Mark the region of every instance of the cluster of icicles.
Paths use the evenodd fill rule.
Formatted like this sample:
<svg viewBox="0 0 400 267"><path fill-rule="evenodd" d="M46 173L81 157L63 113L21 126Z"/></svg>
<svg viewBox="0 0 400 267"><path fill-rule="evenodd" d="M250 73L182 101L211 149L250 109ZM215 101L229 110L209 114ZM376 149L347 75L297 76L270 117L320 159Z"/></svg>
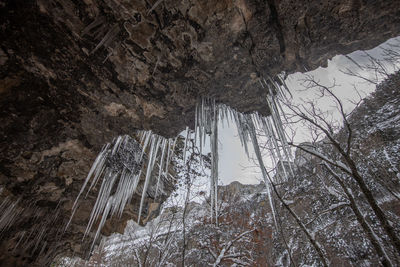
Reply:
<svg viewBox="0 0 400 267"><path fill-rule="evenodd" d="M145 178L139 208L138 223L140 220L146 193L153 177L157 177L156 196L163 184L160 180L169 176L169 166L173 156L177 139L168 139L148 131L140 131L138 135L140 139L139 142L127 135L118 137L110 144L105 145L95 161L74 204L73 209L73 215L78 207L78 200L91 180L86 196L98 181L102 180L99 192L88 223L84 236L88 235L96 221L100 220L93 240L92 247L99 236L100 231L108 217L116 215L121 216L126 205L130 202L133 195L138 189L139 181L143 173ZM195 145L199 147L201 155L207 138L210 137L211 163L210 189L211 215L217 223L218 208L218 121L226 122L233 121L236 125L241 142L247 155L249 156L248 142L251 142L265 183L274 220L275 214L270 185L273 181L265 166L257 138L257 131L263 131L267 138L267 148L275 166L281 165L286 180L291 170L286 169L287 165L283 162L291 160L291 154L286 139L281 118L283 112L278 99L284 99L288 91L282 79L278 78L279 83L271 78L260 80L261 86L269 92L266 101L271 115L265 118L257 113L249 114L243 114L223 104L219 104L210 98L202 98L196 106L194 132L187 127L183 151L183 160L186 165L186 153L188 140L194 139ZM158 175L154 176L153 171L158 164ZM142 163L146 160L146 164Z"/></svg>
<svg viewBox="0 0 400 267"><path fill-rule="evenodd" d="M58 207L54 211L44 210L38 206L36 202L28 202L30 203L23 202L21 198L14 200L8 196L6 196L0 206L0 238L7 234L7 230L15 224L25 223L24 219L31 218L30 222L32 226L29 231L20 231L15 237L15 242L13 250L14 251L19 247L23 248L23 251L30 254L38 253L38 257L41 263L44 263L51 259L51 255L55 251L56 247L48 247L48 239L54 238L57 239L62 235L62 229L59 229L56 233L48 231L50 225L54 225L60 214ZM0 196L2 193L2 189L0 186Z"/></svg>
<svg viewBox="0 0 400 267"><path fill-rule="evenodd" d="M120 136L104 146L102 150L97 157L89 172L74 204L71 218L66 227L68 227L78 207L78 200L83 193L90 182L86 195L93 189L100 180L102 180L95 204L93 208L84 234L84 238L89 234L94 224L100 220L92 243L92 249L108 217L116 215L121 217L126 205L131 202L131 198L137 190L143 173L145 177L145 181L143 186L138 218L138 222L140 222L145 197L148 190L153 171L155 169L157 158L159 158L158 165L158 176L157 185L155 191L155 199L162 188L163 183L160 183L161 177L168 177L169 173L169 167L176 143L176 139L168 139L152 133L151 131L142 131L138 133L140 140L139 142L127 135ZM147 163L143 164L145 159L147 159ZM147 156L144 151L148 151Z"/></svg>
<svg viewBox="0 0 400 267"><path fill-rule="evenodd" d="M287 99L286 93L290 93L282 78L277 77L279 83L269 77L268 81L262 78L260 81L261 85L268 93L266 100L267 105L270 111L270 116L264 117L257 113L245 114L239 112L223 104L216 104L214 100L203 98L201 102L196 106L196 110L194 140L199 140L200 151L201 151L207 135L210 134L211 158L212 164L211 168L210 187L211 212L213 217L215 214L215 222L218 223L218 125L218 121L225 122L233 121L236 125L238 131L238 135L248 157L249 155L248 143L251 142L260 169L262 174L275 223L276 224L275 211L271 194L271 183L276 182L284 182L283 180L273 181L278 178L288 180L289 176L293 175L292 165L284 163L292 161L291 152L287 140L281 117L285 116L279 101ZM283 171L283 175L271 177L265 166L263 158L257 138L258 131L262 131L267 138L266 142L266 148L274 166L279 166ZM186 130L189 135L186 139L191 138L188 128Z"/></svg>

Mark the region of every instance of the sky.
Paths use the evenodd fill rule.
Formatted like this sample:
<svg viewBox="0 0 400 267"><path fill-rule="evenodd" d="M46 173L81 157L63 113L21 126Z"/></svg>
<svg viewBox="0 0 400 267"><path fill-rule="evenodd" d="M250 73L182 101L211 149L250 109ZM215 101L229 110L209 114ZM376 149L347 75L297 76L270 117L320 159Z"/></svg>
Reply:
<svg viewBox="0 0 400 267"><path fill-rule="evenodd" d="M363 51L355 51L346 57L342 55L336 56L329 61L326 68L321 67L315 70L305 73L295 73L288 76L286 82L293 96L293 101L300 104L302 100L311 100L316 99L317 93L313 90L305 90L301 80L304 79L304 74L311 75L322 84L329 86L335 81L337 85L334 89L334 93L342 100L346 111L351 111L354 107L351 101L359 98L358 92L363 98L375 90L375 85L356 77L352 77L342 72L349 69L371 79L375 78L374 72L361 70L358 66L347 57L349 57L360 65L368 64L368 59ZM224 128L220 122L219 127L219 180L220 184L228 184L234 181L238 181L244 184L257 184L261 181L261 176L257 168L253 162L249 161L242 147L238 137L236 128L231 122L229 128L225 122ZM400 37L389 40L383 44L371 50L366 51L372 56L379 59L384 59L384 48L388 48L392 44L400 45ZM331 99L322 98L317 100L320 108L332 112L332 116L338 118L339 114L333 107ZM310 141L310 137L306 129L300 125L295 125L296 132L295 141L300 142ZM393 72L395 67L387 64L385 66L389 72ZM400 52L400 47L395 48ZM359 91L354 90L354 86Z"/></svg>

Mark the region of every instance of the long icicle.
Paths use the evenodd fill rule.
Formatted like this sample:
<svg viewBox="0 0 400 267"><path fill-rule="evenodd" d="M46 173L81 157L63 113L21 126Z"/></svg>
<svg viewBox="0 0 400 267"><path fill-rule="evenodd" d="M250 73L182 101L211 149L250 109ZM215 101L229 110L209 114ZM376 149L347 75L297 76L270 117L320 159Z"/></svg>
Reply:
<svg viewBox="0 0 400 267"><path fill-rule="evenodd" d="M159 173L157 181L155 196L155 200L157 198L159 187L161 177L164 165L165 159L165 155L166 155L165 151L167 148L167 139L164 139L162 145L162 150L161 157L159 165Z"/></svg>
<svg viewBox="0 0 400 267"><path fill-rule="evenodd" d="M186 157L187 143L190 135L190 131L189 127L186 127L186 136L184 142L183 155L183 159L185 165L186 163Z"/></svg>
<svg viewBox="0 0 400 267"><path fill-rule="evenodd" d="M212 160L211 175L211 195L210 193L212 210L214 210L215 220L217 226L218 224L218 109L215 104L215 102L214 101L212 108L213 112L213 116L211 132L211 156Z"/></svg>
<svg viewBox="0 0 400 267"><path fill-rule="evenodd" d="M136 222L140 223L140 220L144 202L146 192L151 178L151 174L153 169L159 146L161 139L161 138L157 136L153 136L152 141L148 163L147 168L144 186L143 187L138 216L138 221Z"/></svg>
<svg viewBox="0 0 400 267"><path fill-rule="evenodd" d="M242 115L244 116L247 123L248 128L248 132L253 145L254 151L256 155L264 180L266 187L268 198L273 216L274 221L275 225L278 225L276 219L276 213L273 202L272 195L271 196L270 180L271 180L267 171L264 164L259 146L256 135L256 131L252 120L250 116L248 115Z"/></svg>

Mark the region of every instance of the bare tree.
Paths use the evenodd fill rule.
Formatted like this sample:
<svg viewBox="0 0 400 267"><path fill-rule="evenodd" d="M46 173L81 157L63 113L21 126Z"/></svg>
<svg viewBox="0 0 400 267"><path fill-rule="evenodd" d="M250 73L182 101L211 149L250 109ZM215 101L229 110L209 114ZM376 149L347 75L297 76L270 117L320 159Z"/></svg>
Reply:
<svg viewBox="0 0 400 267"><path fill-rule="evenodd" d="M219 252L219 254L214 253L211 249L209 250L215 260L213 264L214 267L218 266L221 262L221 261L225 259L229 259L235 262L237 257L243 256L242 254L238 254L232 253L234 254L229 253L233 245L242 238L247 235L255 231L255 229L251 229L239 234L239 235L235 237L227 242L225 242L223 247L222 248ZM243 264L243 262L239 261L238 262L239 264Z"/></svg>
<svg viewBox="0 0 400 267"><path fill-rule="evenodd" d="M266 219L251 213L246 207L236 205L241 196L222 189L219 187L219 202L221 203L218 216L219 223L216 225L213 218L205 217L203 221L203 225L199 226L195 230L198 234L192 236L200 246L199 248L207 258L201 260L207 261L212 266L225 266L235 263L241 266L254 266L256 259L252 254L256 247L255 234L258 230L257 222Z"/></svg>
<svg viewBox="0 0 400 267"><path fill-rule="evenodd" d="M338 155L338 158L327 153L322 153L316 149L309 148L291 143L295 147L317 158L323 162L323 165L339 184L346 195L350 202L350 206L379 256L384 266L391 266L392 264L385 252L384 246L379 242L372 229L365 220L361 214L360 210L347 186L341 176L345 176L350 178L358 185L358 189L362 192L369 206L373 212L397 253L400 254L400 242L392 223L387 217L385 213L379 205L371 190L368 186L366 180L358 166L355 154L354 141L354 130L352 124L349 119L350 114L345 112L342 100L334 93L335 83L330 87L323 85L317 81L311 76L306 76L305 83L308 89L317 88L322 96L326 95L332 98L340 115L343 122L343 127L339 132L340 123L328 117L326 113L317 107L314 102L310 101L302 105L295 105L286 103L286 107L293 112L293 114L308 124L312 130L315 136L325 135L321 142L322 144L330 148L334 155ZM382 67L379 62L373 61L375 67ZM380 74L386 74L383 70ZM360 105L359 101L356 106Z"/></svg>
<svg viewBox="0 0 400 267"><path fill-rule="evenodd" d="M204 165L199 163L204 159L202 159L204 156L200 154L199 148L195 146L195 140L191 139L187 141L191 143L188 149L190 152L189 158L186 161L185 168L183 171L184 175L183 180L185 187L185 194L183 206L182 217L182 260L181 262L182 266L185 266L185 260L187 247L188 243L186 231L187 231L187 218L189 211L189 206L192 199L192 192L191 192L194 182L197 177L201 175L205 175ZM200 171L195 169L200 167Z"/></svg>
<svg viewBox="0 0 400 267"><path fill-rule="evenodd" d="M393 266L393 265L376 235L373 230L365 219L360 210L353 195L336 171L335 171L324 161L323 166L325 167L338 183L342 189L345 193L350 203L350 206L355 215L357 220L362 227L364 231L367 235L370 241L377 253L377 254L381 260L383 266Z"/></svg>
<svg viewBox="0 0 400 267"><path fill-rule="evenodd" d="M275 182L271 177L265 166L263 162L262 154L260 150L260 146L256 135L256 131L250 131L254 149L256 150L257 162L263 173L263 176L268 179L264 182L269 184L274 192L276 197L282 205L289 213L295 220L297 225L301 230L307 238L310 243L316 252L323 266L328 267L328 262L321 246L317 241L314 236L304 224L300 218L296 213L284 199L279 191ZM287 245L283 234L282 237L291 260L292 265L294 265L289 247ZM281 223L280 225L276 225L276 227L281 227ZM284 164L281 161L278 165ZM269 190L268 186L266 190ZM273 209L275 207L270 207Z"/></svg>

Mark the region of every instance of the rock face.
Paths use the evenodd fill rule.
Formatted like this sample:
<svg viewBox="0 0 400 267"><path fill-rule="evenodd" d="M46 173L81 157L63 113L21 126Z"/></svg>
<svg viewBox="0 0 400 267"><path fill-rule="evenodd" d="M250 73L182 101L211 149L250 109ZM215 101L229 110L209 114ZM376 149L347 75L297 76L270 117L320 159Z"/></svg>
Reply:
<svg viewBox="0 0 400 267"><path fill-rule="evenodd" d="M106 0L96 1L52 0L8 1L0 0L0 201L17 203L13 209L29 210L18 218L19 224L2 222L7 228L2 235L0 263L21 265L36 262L40 253L42 261L63 249L81 254L83 250L78 240L94 198L87 199L87 210L73 222L71 231L61 234L61 225L69 219L72 203L93 160L103 144L119 134L131 134L136 129L150 129L165 136L174 136L187 125L192 126L195 103L200 96L210 96L243 112L258 111L267 116L269 111L263 100L267 92L259 86L259 76L274 76L281 72L301 71L325 65L327 59L334 55L372 47L400 33L400 2L355 0L327 1L254 0L182 1L163 0L139 1ZM30 244L31 250L25 252L19 245L25 241ZM46 247L41 241L42 232L54 237L45 240ZM115 228L122 229L123 225L114 224Z"/></svg>

